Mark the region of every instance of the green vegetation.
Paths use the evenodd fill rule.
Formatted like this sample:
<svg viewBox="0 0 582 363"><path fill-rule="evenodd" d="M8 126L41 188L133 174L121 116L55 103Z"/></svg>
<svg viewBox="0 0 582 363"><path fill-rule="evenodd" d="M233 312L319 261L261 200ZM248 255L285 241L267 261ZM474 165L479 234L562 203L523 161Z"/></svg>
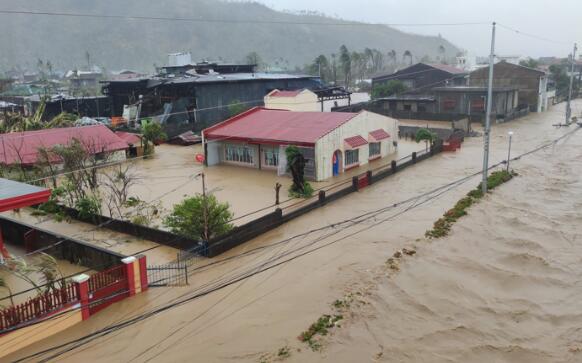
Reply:
<svg viewBox="0 0 582 363"><path fill-rule="evenodd" d="M163 130L161 125L156 122L148 122L143 125L142 132L144 145L144 155L151 155L154 151L154 145L164 141L167 139L167 136Z"/></svg>
<svg viewBox="0 0 582 363"><path fill-rule="evenodd" d="M481 183L477 188L468 193L467 196L458 201L454 207L445 213L443 217L439 219L434 223L433 228L425 233L426 237L433 238L441 238L448 235L453 225L457 220L466 215L469 208L483 197ZM509 172L505 170L492 172L487 181L488 190L492 190L504 183L510 180L517 175L515 172Z"/></svg>
<svg viewBox="0 0 582 363"><path fill-rule="evenodd" d="M289 358L291 354L290 350L288 346L287 346L280 348L277 353L277 357L280 359L284 359Z"/></svg>
<svg viewBox="0 0 582 363"><path fill-rule="evenodd" d="M389 82L375 85L372 90L372 98L374 99L396 95L400 94L406 91L407 89L406 85L402 82L398 80L390 80Z"/></svg>
<svg viewBox="0 0 582 363"><path fill-rule="evenodd" d="M228 107L229 117L233 117L248 110L249 106L246 104L242 103L238 100L235 100L230 103Z"/></svg>
<svg viewBox="0 0 582 363"><path fill-rule="evenodd" d="M519 65L530 68L535 69L537 69L539 65L539 62L531 58L526 59L528 60L521 60L519 63Z"/></svg>
<svg viewBox="0 0 582 363"><path fill-rule="evenodd" d="M207 225L208 235L205 237L205 224L204 197L199 194L186 199L174 206L173 212L164 220L164 225L169 228L172 232L189 238L206 240L229 232L234 227L229 222L233 216L228 203L220 203L213 194L206 197L206 203Z"/></svg>
<svg viewBox="0 0 582 363"><path fill-rule="evenodd" d="M316 322L311 325L307 331L305 331L298 337L300 341L305 342L309 345L312 350L317 351L321 349L321 345L315 338L318 336L324 336L328 334L330 329L338 325L338 322L343 319L343 315L322 315Z"/></svg>
<svg viewBox="0 0 582 363"><path fill-rule="evenodd" d="M418 143L422 142L420 141L425 141L425 147L427 151L428 149L429 144L432 145L436 142L437 138L437 134L427 129L423 128L422 128L417 131L417 132L415 136L415 141Z"/></svg>
<svg viewBox="0 0 582 363"><path fill-rule="evenodd" d="M297 198L308 198L312 196L314 191L311 185L304 179L304 172L306 161L300 150L295 146L290 146L285 150L287 161L287 169L291 172L293 179L293 183L289 189L289 196Z"/></svg>

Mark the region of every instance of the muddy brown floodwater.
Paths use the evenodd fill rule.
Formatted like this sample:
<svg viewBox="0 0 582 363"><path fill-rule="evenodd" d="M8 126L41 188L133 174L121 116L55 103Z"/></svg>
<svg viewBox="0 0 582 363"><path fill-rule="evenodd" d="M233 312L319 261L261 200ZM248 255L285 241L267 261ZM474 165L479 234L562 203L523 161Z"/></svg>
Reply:
<svg viewBox="0 0 582 363"><path fill-rule="evenodd" d="M267 352L276 355L280 348L289 346L289 362L582 362L581 262L582 242L582 185L579 177L582 167L582 130L553 146L511 164L520 175L488 196L455 225L449 237L431 243L423 239L424 230L480 181L476 177L450 191L393 208L389 206L478 171L482 162L482 138L468 139L460 152L442 154L350 196L293 221L216 259L233 258L203 268L208 261L200 261L198 270L193 271L188 288L158 288L114 305L74 328L25 349L8 359L15 359L66 342L158 307L263 270L251 277L80 346L53 358L60 362L249 362L270 361ZM492 132L492 164L506 158L508 130L514 131L514 155L526 152L572 130L551 127L563 119L563 105L558 105L545 114L534 114L507 124L495 125ZM331 302L353 291L364 291L361 304L355 304L341 325L324 338L322 352L313 352L296 337L320 316L333 311ZM275 245L289 237L386 207L373 218L322 230ZM403 247L416 247L418 255L404 259L398 272L387 272L385 261ZM578 100L575 111L582 106Z"/></svg>

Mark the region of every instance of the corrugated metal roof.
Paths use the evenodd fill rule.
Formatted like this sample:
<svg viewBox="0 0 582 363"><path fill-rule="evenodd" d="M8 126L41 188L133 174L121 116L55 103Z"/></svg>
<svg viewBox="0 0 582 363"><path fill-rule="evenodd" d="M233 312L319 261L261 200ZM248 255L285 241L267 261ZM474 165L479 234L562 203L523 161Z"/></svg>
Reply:
<svg viewBox="0 0 582 363"><path fill-rule="evenodd" d="M50 195L50 189L39 187L6 179L0 178L0 212L37 204L42 203L47 201Z"/></svg>
<svg viewBox="0 0 582 363"><path fill-rule="evenodd" d="M19 164L28 165L32 165L36 163L38 159L38 148L50 148L57 145L67 145L74 139L79 140L85 147L87 152L94 154L104 152L109 152L126 149L128 148L128 144L116 135L104 125L91 125L91 126L51 129L3 134L0 137L0 163L7 165Z"/></svg>
<svg viewBox="0 0 582 363"><path fill-rule="evenodd" d="M330 132L358 115L357 113L346 113L336 112L332 113L312 112L296 112L281 110L274 110L257 107L205 130L204 134L207 139L226 139L253 142L266 142L287 144L312 145L319 139Z"/></svg>

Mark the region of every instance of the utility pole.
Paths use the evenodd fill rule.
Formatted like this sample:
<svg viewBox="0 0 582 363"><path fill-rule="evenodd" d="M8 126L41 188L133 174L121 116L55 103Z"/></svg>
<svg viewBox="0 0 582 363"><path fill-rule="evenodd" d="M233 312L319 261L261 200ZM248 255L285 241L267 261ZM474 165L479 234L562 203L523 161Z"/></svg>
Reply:
<svg viewBox="0 0 582 363"><path fill-rule="evenodd" d="M571 104L573 88L573 83L575 67L575 60L577 48L577 44L575 42L573 51L571 57L571 66L570 77L569 90L567 103L566 110L566 125L570 125L571 115Z"/></svg>
<svg viewBox="0 0 582 363"><path fill-rule="evenodd" d="M489 72L488 89L487 104L485 125L484 138L484 147L483 170L482 190L483 194L486 194L488 189L487 185L489 162L489 150L491 119L491 114L493 98L493 79L494 71L495 49L496 23L492 22L492 30L491 49L489 63Z"/></svg>

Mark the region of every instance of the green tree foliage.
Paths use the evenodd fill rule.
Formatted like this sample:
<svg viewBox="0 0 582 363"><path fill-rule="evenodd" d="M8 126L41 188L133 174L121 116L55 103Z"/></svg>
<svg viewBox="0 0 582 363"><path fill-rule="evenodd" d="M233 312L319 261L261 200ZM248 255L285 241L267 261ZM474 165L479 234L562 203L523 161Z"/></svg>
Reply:
<svg viewBox="0 0 582 363"><path fill-rule="evenodd" d="M521 60L519 63L519 65L530 68L537 69L539 65L539 62L531 58L530 58L526 60Z"/></svg>
<svg viewBox="0 0 582 363"><path fill-rule="evenodd" d="M344 44L340 48L340 56L339 60L340 62L340 66L344 76L344 83L345 87L349 87L351 80L351 70L352 64L351 55L348 49Z"/></svg>
<svg viewBox="0 0 582 363"><path fill-rule="evenodd" d="M233 100L228 106L229 117L232 117L237 115L248 110L249 108L248 104L242 103L238 100Z"/></svg>
<svg viewBox="0 0 582 363"><path fill-rule="evenodd" d="M400 94L406 91L407 89L406 85L402 82L398 80L390 80L389 82L380 84L375 84L372 90L372 98L378 98L387 97Z"/></svg>
<svg viewBox="0 0 582 363"><path fill-rule="evenodd" d="M416 136L416 142L419 143L422 141L425 141L426 149L428 149L428 145L431 144L431 145L437 140L437 136L436 133L424 128L422 128L417 131Z"/></svg>
<svg viewBox="0 0 582 363"><path fill-rule="evenodd" d="M149 122L143 125L142 133L144 144L144 154L147 155L153 153L155 144L165 141L167 137L160 124L156 122Z"/></svg>
<svg viewBox="0 0 582 363"><path fill-rule="evenodd" d="M186 199L174 206L173 211L164 221L164 225L169 228L172 232L189 238L198 239L204 239L205 229L204 208L205 198L199 194ZM228 203L220 203L213 194L206 197L208 228L208 237L212 238L226 233L232 229L233 225L229 222L233 216Z"/></svg>
<svg viewBox="0 0 582 363"><path fill-rule="evenodd" d="M566 63L562 64L558 64L552 65L549 68L552 80L555 82L556 90L558 97L568 95L570 83L570 79L568 75L568 69L569 65ZM573 87L575 93L579 88L578 82L574 82Z"/></svg>
<svg viewBox="0 0 582 363"><path fill-rule="evenodd" d="M289 146L285 151L286 155L288 172L289 170L291 172L293 179L293 183L289 189L289 195L293 197L302 197L306 198L311 197L314 191L310 184L304 179L304 172L306 161L299 149L295 146Z"/></svg>

